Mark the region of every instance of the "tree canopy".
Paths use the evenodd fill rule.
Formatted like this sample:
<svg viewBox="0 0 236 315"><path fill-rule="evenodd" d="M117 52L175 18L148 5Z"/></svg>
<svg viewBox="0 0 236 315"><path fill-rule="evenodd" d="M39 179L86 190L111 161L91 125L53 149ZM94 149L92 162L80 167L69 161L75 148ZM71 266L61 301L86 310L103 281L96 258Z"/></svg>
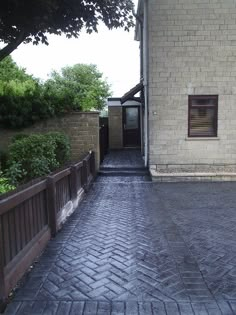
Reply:
<svg viewBox="0 0 236 315"><path fill-rule="evenodd" d="M110 96L110 87L95 65L78 64L70 67L65 67L59 72L54 71L51 75L51 78L44 83L28 74L14 62L10 56L9 56L0 63L0 127L17 129L29 126L33 124L37 121L65 114L74 110L84 111L95 110L100 110L104 107L107 97Z"/></svg>
<svg viewBox="0 0 236 315"><path fill-rule="evenodd" d="M33 77L26 73L25 69L19 67L13 60L10 56L7 56L0 64L0 81L3 82L8 82L14 80L24 81L33 79L31 78Z"/></svg>
<svg viewBox="0 0 236 315"><path fill-rule="evenodd" d="M47 34L52 34L61 35L63 32L69 38L78 36L83 26L90 33L97 30L98 23L102 20L109 29L123 27L127 30L134 24L132 12L133 8L132 0L42 0L38 1L26 0L2 0L0 3L0 39L5 45L0 51L0 61L8 55L23 42L26 43L32 42L35 44L41 43L48 44Z"/></svg>
<svg viewBox="0 0 236 315"><path fill-rule="evenodd" d="M47 95L49 99L55 99L55 105L59 106L60 103L64 107L69 105L71 109L76 110L82 110L84 111L93 109L98 110L103 109L106 100L109 95L110 97L110 88L108 84L102 77L102 73L100 73L95 65L78 64L62 68L60 72L52 71L51 78L44 84L45 91L45 95Z"/></svg>
<svg viewBox="0 0 236 315"><path fill-rule="evenodd" d="M28 74L14 62L10 56L9 56L0 63L0 125L9 128L18 128L27 126L32 124L36 121L48 117L50 114L50 110L43 100L42 87L39 80Z"/></svg>

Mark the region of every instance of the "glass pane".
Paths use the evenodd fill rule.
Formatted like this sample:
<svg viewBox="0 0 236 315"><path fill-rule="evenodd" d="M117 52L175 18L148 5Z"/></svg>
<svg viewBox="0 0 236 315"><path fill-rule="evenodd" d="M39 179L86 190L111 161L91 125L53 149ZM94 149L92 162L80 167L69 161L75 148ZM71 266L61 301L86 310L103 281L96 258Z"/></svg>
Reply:
<svg viewBox="0 0 236 315"><path fill-rule="evenodd" d="M126 129L138 129L139 125L138 118L138 108L126 108Z"/></svg>
<svg viewBox="0 0 236 315"><path fill-rule="evenodd" d="M190 111L190 136L216 136L215 123L215 113L216 109L214 108L201 107L199 108L191 108Z"/></svg>
<svg viewBox="0 0 236 315"><path fill-rule="evenodd" d="M217 104L217 99L213 98L209 98L205 97L207 98L196 98L191 100L191 106L216 106Z"/></svg>

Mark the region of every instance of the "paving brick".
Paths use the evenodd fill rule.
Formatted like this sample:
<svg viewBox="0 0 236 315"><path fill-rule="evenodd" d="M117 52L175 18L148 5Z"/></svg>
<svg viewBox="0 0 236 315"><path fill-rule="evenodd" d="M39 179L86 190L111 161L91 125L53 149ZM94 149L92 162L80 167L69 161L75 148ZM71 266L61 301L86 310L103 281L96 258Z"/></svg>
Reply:
<svg viewBox="0 0 236 315"><path fill-rule="evenodd" d="M167 303L169 302L165 303L165 306L167 315L170 315L174 314L178 315L180 314L179 312L178 305L175 303L171 302Z"/></svg>
<svg viewBox="0 0 236 315"><path fill-rule="evenodd" d="M131 302L127 302L126 305L126 313L124 314L129 315L137 315L139 311L138 308L139 310L138 303L135 301L129 301Z"/></svg>
<svg viewBox="0 0 236 315"><path fill-rule="evenodd" d="M202 315L208 315L208 313L204 303L192 303L192 307L195 313L195 314Z"/></svg>
<svg viewBox="0 0 236 315"><path fill-rule="evenodd" d="M23 314L28 315L32 314L39 315L44 314L47 303L45 301L41 302L37 302L34 301L30 302L23 302L20 307L17 313L18 314Z"/></svg>
<svg viewBox="0 0 236 315"><path fill-rule="evenodd" d="M83 302L73 302L72 307L70 313L70 315L83 315L83 311L85 306L85 303Z"/></svg>
<svg viewBox="0 0 236 315"><path fill-rule="evenodd" d="M192 307L190 303L178 303L179 310L181 315L194 315Z"/></svg>
<svg viewBox="0 0 236 315"><path fill-rule="evenodd" d="M43 314L48 315L56 315L57 313L57 311L59 307L59 302L57 301L50 301L50 302L48 301L43 311ZM34 313L33 311L32 313Z"/></svg>
<svg viewBox="0 0 236 315"><path fill-rule="evenodd" d="M112 305L112 311L111 315L121 315L125 314L125 303L123 302L113 302Z"/></svg>
<svg viewBox="0 0 236 315"><path fill-rule="evenodd" d="M137 182L120 178L120 182L95 182L78 209L64 226L59 238L51 240L43 256L27 276L15 294L15 298L6 310L6 314L16 313L20 315L32 309L42 313L45 307L49 313L64 314L75 314L92 313L97 305L97 314L123 314L144 314L151 309L153 314L201 314L228 315L235 313L236 303L236 245L235 240L236 228L235 199L236 184L232 183L159 184L141 181Z"/></svg>
<svg viewBox="0 0 236 315"><path fill-rule="evenodd" d="M163 302L157 301L156 302L152 302L152 305L153 315L166 315L165 306Z"/></svg>
<svg viewBox="0 0 236 315"><path fill-rule="evenodd" d="M10 303L7 307L4 313L6 315L13 315L17 314L17 313L21 306L22 302L20 302L14 301ZM46 302L45 303L46 305Z"/></svg>
<svg viewBox="0 0 236 315"><path fill-rule="evenodd" d="M72 302L71 302L64 301L60 302L56 315L69 315L72 304Z"/></svg>
<svg viewBox="0 0 236 315"><path fill-rule="evenodd" d="M98 303L97 302L89 301L85 303L84 311L83 315L96 315L98 306Z"/></svg>
<svg viewBox="0 0 236 315"><path fill-rule="evenodd" d="M110 315L111 311L111 304L107 302L99 302L98 306L97 315Z"/></svg>
<svg viewBox="0 0 236 315"><path fill-rule="evenodd" d="M139 302L139 315L152 315L152 306L150 302Z"/></svg>

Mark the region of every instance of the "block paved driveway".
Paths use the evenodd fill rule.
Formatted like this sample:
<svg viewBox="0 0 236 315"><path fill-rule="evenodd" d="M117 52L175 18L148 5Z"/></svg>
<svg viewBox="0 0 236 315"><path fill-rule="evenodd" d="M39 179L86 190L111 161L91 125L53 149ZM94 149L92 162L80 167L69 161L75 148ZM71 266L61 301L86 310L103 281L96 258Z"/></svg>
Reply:
<svg viewBox="0 0 236 315"><path fill-rule="evenodd" d="M110 177L98 178L78 209L71 217L57 237L51 241L43 255L17 291L13 301L6 310L5 314L53 314L58 315L77 314L103 315L107 314L160 315L192 314L201 315L236 314L236 183L153 183L134 176L115 178Z"/></svg>

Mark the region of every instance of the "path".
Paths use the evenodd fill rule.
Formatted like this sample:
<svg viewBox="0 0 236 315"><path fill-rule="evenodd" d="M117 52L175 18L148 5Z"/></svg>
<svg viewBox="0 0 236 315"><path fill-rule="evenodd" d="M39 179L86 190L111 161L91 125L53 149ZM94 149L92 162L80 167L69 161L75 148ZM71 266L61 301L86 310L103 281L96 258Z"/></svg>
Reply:
<svg viewBox="0 0 236 315"><path fill-rule="evenodd" d="M236 213L235 209L236 199L236 183L169 183L157 184L151 182L144 176L99 176L77 211L71 217L57 237L50 242L45 252L28 276L5 312L6 315L20 314L91 315L119 314L162 315L194 314L199 315L236 314ZM117 153L107 157L103 166L107 172L108 168L123 167L126 160L124 152ZM142 161L136 151L126 153L130 160L126 167L142 168Z"/></svg>

